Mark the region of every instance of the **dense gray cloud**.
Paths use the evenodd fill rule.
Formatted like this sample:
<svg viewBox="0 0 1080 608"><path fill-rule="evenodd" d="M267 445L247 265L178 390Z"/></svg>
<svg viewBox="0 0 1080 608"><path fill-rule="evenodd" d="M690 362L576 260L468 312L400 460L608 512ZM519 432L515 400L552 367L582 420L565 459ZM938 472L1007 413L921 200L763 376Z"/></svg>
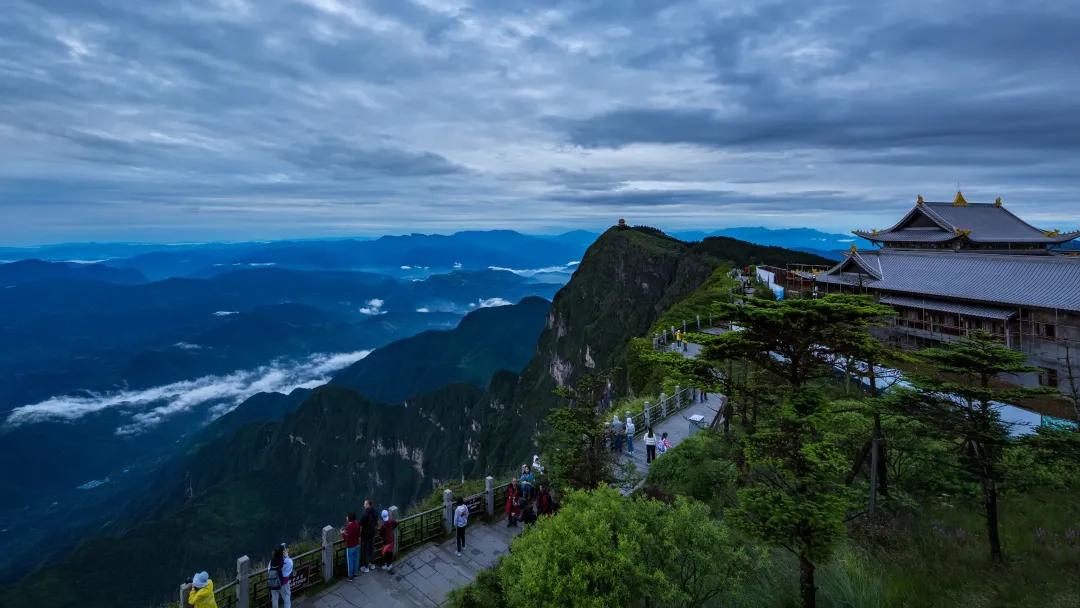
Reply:
<svg viewBox="0 0 1080 608"><path fill-rule="evenodd" d="M971 201L1003 196L1013 210L1041 226L1065 228L1080 225L1078 154L1080 150L1080 35L1080 5L1070 1L980 3L815 1L713 2L709 1L537 2L494 0L197 0L152 2L11 0L0 24L0 244L106 239L163 240L268 238L499 227L539 231L604 226L620 216L674 230L738 225L809 226L839 231L888 224L919 195L948 200L958 181Z"/></svg>

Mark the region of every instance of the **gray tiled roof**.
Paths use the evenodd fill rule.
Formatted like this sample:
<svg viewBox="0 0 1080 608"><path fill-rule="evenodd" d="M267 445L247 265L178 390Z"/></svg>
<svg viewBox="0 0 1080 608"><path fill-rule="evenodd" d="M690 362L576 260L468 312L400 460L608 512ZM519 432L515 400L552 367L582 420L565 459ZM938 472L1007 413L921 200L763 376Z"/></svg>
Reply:
<svg viewBox="0 0 1080 608"><path fill-rule="evenodd" d="M942 312L993 319L1007 319L1015 315L1017 311L1013 309L974 304L936 300L906 296L884 295L880 297L880 303L911 308L918 308Z"/></svg>
<svg viewBox="0 0 1080 608"><path fill-rule="evenodd" d="M908 242L929 242L946 241L958 237L957 230L971 231L965 237L974 242L994 243L1009 242L1051 244L1065 242L1080 235L1076 233L1061 234L1056 236L1048 236L1041 230L1025 222L1001 205L973 203L961 206L945 202L927 202L914 208L892 227L878 233L855 231L860 236L877 241ZM917 214L925 215L941 229L904 227Z"/></svg>
<svg viewBox="0 0 1080 608"><path fill-rule="evenodd" d="M943 251L924 252L885 249L879 251L859 252L862 261L877 269L880 278L840 271L850 269L845 260L826 273L817 275L817 282L853 285L860 284L868 288L903 294L925 295L959 299L977 303L1034 307L1080 311L1080 258L1054 255L1037 255L997 254Z"/></svg>

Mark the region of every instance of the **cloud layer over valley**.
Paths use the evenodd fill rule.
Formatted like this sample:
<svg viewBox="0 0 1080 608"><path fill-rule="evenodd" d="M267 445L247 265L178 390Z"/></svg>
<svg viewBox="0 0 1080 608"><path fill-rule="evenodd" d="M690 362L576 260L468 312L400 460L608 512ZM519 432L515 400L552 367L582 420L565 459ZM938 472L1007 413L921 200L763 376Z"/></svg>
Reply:
<svg viewBox="0 0 1080 608"><path fill-rule="evenodd" d="M11 411L6 418L6 425L17 426L46 422L71 422L109 410L119 412L125 421L115 430L118 435L136 434L148 430L175 416L205 409L208 419L216 418L230 411L250 396L260 392L289 392L298 388L312 388L328 381L333 373L367 356L372 351L364 350L355 352L314 354L300 360L279 360L251 369L218 376L208 376L144 389L74 395L56 396L41 402L22 406Z"/></svg>

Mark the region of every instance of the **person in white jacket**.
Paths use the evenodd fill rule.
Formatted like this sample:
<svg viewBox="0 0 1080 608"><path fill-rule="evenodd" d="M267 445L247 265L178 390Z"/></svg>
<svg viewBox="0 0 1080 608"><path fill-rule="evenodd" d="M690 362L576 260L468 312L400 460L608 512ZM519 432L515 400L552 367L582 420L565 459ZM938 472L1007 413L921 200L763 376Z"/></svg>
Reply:
<svg viewBox="0 0 1080 608"><path fill-rule="evenodd" d="M651 463L656 457L657 438L653 432L653 428L649 426L644 437L644 441L646 448L646 460L647 464Z"/></svg>

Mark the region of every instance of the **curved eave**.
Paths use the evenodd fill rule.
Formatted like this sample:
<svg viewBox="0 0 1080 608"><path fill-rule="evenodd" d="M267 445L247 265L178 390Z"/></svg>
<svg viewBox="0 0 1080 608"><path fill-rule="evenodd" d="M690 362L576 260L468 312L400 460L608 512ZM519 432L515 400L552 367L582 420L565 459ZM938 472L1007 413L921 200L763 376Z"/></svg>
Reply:
<svg viewBox="0 0 1080 608"><path fill-rule="evenodd" d="M959 238L958 235L942 233L940 238L928 238L914 239L907 235L899 235L889 232L880 232L876 233L861 231L852 231L853 234L871 241L875 243L942 243L951 241Z"/></svg>

